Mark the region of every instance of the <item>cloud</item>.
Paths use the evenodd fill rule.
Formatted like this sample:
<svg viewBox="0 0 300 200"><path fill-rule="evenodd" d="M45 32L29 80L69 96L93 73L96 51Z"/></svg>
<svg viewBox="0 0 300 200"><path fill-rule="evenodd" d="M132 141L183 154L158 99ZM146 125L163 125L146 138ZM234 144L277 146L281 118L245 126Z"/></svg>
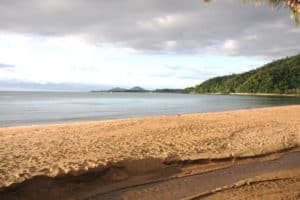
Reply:
<svg viewBox="0 0 300 200"><path fill-rule="evenodd" d="M265 6L257 7L251 4L242 4L235 0L228 0L216 1L206 5L200 0L183 1L179 0L124 0L120 1L114 0L93 0L89 1L81 0L72 1L62 0L48 0L44 1L32 0L23 1L15 0L1 0L0 5L0 31L24 34L32 34L40 36L67 36L74 35L83 37L86 41L99 46L108 45L130 49L134 52L147 52L164 53L173 52L183 54L212 53L226 55L249 56L263 56L273 58L294 54L300 51L300 37L300 30L295 27L294 21L289 18L289 10L285 8L278 10Z"/></svg>
<svg viewBox="0 0 300 200"><path fill-rule="evenodd" d="M226 40L224 43L223 47L224 51L228 52L229 53L234 54L238 51L239 47L238 42L234 40L229 39L231 40Z"/></svg>
<svg viewBox="0 0 300 200"><path fill-rule="evenodd" d="M14 68L16 66L9 64L0 63L0 69Z"/></svg>
<svg viewBox="0 0 300 200"><path fill-rule="evenodd" d="M11 80L0 80L0 90L5 90L26 91L34 91L32 90L39 91L80 91L99 90L106 90L112 88L113 86L108 85L94 84L90 84L70 83L37 83L28 81L24 81L9 79Z"/></svg>
<svg viewBox="0 0 300 200"><path fill-rule="evenodd" d="M217 72L216 71L211 69L209 70L199 66L191 67L175 65L176 66L166 66L162 67L162 71L161 71L158 73L153 73L150 75L157 77L170 79L174 78L178 79L182 79L199 82L215 76L217 75Z"/></svg>

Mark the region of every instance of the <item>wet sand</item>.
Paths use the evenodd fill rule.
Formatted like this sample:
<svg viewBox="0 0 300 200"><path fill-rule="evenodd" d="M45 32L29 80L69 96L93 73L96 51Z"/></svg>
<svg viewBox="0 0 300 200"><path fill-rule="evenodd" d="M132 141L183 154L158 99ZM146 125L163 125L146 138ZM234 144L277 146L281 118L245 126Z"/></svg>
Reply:
<svg viewBox="0 0 300 200"><path fill-rule="evenodd" d="M267 161L236 165L204 173L194 174L193 175L176 178L169 180L136 186L103 194L99 194L89 199L93 200L118 199L139 199L143 200L166 199L198 199L206 197L210 199L218 199L222 195L218 194L219 197L215 198L217 194L209 196L210 193L214 193L214 189L233 184L241 180L245 180L254 177L268 173L277 172L284 170L291 170L293 174L291 178L297 178L296 187L300 196L300 158L300 152L293 152L285 155L278 159ZM292 191L285 191L287 195Z"/></svg>
<svg viewBox="0 0 300 200"><path fill-rule="evenodd" d="M157 167L153 171L143 172L132 170L132 165L121 163L101 172L90 172L77 176L68 176L52 178L43 176L36 177L14 187L8 188L0 192L0 198L4 200L25 199L36 200L40 199L49 200L56 199L60 200L69 199L79 199L102 200L109 199L113 200L126 199L143 199L147 200L158 199L219 199L223 196L232 198L237 197L253 195L263 191L260 197L268 197L267 193L274 192L281 193L280 197L297 197L300 193L300 158L299 148L297 151L278 154L274 154L265 157L237 160L212 162L206 164L194 162L193 163L159 164L159 160L150 160L145 164L156 163ZM139 162L134 162L133 165L139 164ZM275 190L272 186L276 185Z"/></svg>
<svg viewBox="0 0 300 200"><path fill-rule="evenodd" d="M234 200L241 199L251 199L258 200L262 199L267 200L281 200L283 199L296 200L300 199L300 170L293 170L289 171L282 171L253 178L236 184L230 187L224 188L219 191L214 192L193 199L204 199L208 200L221 199L230 199Z"/></svg>
<svg viewBox="0 0 300 200"><path fill-rule="evenodd" d="M153 181L153 176L165 178L180 172L182 168L174 167L175 164L197 161L201 164L220 160L244 158L269 154L300 146L300 106L286 106L269 108L244 110L217 113L197 114L152 117L133 119L41 126L6 128L0 128L0 190L20 185L19 183L32 181L36 184L44 180L56 182L63 177L72 177L82 184L82 175L94 181L93 176L102 176L101 180L98 184L102 184L101 191L97 189L96 194L105 190L105 181L121 182L132 176L137 180L130 180L138 185L142 182ZM126 173L119 169L126 169Z"/></svg>

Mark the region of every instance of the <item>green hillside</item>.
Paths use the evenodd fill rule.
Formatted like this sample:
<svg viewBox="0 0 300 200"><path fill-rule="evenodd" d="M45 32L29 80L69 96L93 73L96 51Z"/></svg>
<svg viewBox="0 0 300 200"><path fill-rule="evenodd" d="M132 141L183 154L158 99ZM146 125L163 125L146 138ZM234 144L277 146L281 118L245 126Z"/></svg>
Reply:
<svg viewBox="0 0 300 200"><path fill-rule="evenodd" d="M266 65L262 67L245 73L239 74L235 74L227 76L218 77L210 79L194 87L185 89L189 92L202 93L266 93L289 94L300 94L300 53L298 55L275 61Z"/></svg>

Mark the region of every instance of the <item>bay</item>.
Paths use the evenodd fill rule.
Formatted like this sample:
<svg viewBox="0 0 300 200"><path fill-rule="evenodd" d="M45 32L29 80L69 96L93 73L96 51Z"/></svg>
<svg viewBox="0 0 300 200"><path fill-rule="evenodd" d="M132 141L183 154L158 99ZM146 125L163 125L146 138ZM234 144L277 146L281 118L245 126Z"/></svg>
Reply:
<svg viewBox="0 0 300 200"><path fill-rule="evenodd" d="M76 92L0 92L0 127L6 127L26 125L51 124L71 122L130 118L135 117L192 113L217 112L231 110L254 108L276 106L300 104L300 97L272 96L246 96L224 95L186 94L148 93L108 93Z"/></svg>

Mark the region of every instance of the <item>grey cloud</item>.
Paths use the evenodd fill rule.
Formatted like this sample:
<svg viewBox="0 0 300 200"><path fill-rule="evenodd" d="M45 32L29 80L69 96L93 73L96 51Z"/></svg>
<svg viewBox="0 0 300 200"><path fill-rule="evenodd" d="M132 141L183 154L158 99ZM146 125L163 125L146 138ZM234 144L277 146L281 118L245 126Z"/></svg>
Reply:
<svg viewBox="0 0 300 200"><path fill-rule="evenodd" d="M7 68L13 68L16 66L9 64L0 63L0 69Z"/></svg>
<svg viewBox="0 0 300 200"><path fill-rule="evenodd" d="M179 73L175 76L178 78L186 79L199 80L205 80L216 76L217 74L216 72L212 71L203 70L195 69L191 69L189 70L188 70L182 73Z"/></svg>
<svg viewBox="0 0 300 200"><path fill-rule="evenodd" d="M217 71L215 70L209 70L201 69L202 67L197 66L193 67L175 66L165 66L163 67L164 71L163 72L155 73L151 74L152 76L164 78L170 78L170 77L182 79L199 80L204 80L213 77L217 75Z"/></svg>
<svg viewBox="0 0 300 200"><path fill-rule="evenodd" d="M218 0L206 5L200 0L191 0L187 1L177 0L109 0L76 0L72 1L62 0L49 0L45 1L31 0L24 1L14 0L1 0L0 5L0 31L26 33L49 36L72 35L85 35L88 41L101 46L108 43L116 46L132 48L138 51L162 53L168 52L183 53L213 53L229 55L252 56L265 56L275 58L300 52L300 36L300 29L295 27L294 21L289 18L289 10L285 8L274 10L267 6L263 6L256 8L251 4L242 4L237 0Z"/></svg>

